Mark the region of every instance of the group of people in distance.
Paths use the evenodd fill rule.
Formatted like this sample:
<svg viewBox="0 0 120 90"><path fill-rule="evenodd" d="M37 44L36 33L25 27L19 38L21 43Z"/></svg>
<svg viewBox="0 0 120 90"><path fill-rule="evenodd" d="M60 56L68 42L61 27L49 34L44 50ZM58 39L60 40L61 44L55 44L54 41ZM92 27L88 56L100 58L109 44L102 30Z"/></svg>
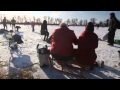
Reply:
<svg viewBox="0 0 120 90"><path fill-rule="evenodd" d="M11 22L8 23L11 25L12 25L12 30L15 29L16 20L13 18L12 18ZM4 29L7 29L7 20L5 16L3 20L4 21L2 21Z"/></svg>
<svg viewBox="0 0 120 90"><path fill-rule="evenodd" d="M68 24L62 23L60 26L60 28L54 30L54 31L51 36L51 47L50 52L54 58L56 58L58 60L63 60L65 61L70 60L75 56L77 56L77 60L76 64L82 67L84 67L88 66L92 69L97 65L99 64L96 61L97 56L95 52L95 50L98 46L98 39L99 41L97 34L94 33L94 24L91 22L89 22L85 29L79 37L78 40L73 30L70 30L67 25ZM110 13L109 26L108 41L108 45L112 45L113 47L114 43L114 40L115 32L117 28L117 23L118 21L115 15L115 13ZM73 44L78 45L78 49L74 49ZM42 31L42 28L46 28L47 31L47 28L42 26L41 29ZM61 63L59 62L58 62L59 64Z"/></svg>

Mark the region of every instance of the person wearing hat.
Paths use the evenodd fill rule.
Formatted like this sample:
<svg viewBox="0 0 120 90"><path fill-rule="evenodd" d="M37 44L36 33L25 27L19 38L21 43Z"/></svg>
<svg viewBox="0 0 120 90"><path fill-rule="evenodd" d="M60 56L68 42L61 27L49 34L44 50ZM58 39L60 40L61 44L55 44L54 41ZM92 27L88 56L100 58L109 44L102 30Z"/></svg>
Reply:
<svg viewBox="0 0 120 90"><path fill-rule="evenodd" d="M53 57L60 61L61 60L68 61L66 60L71 60L74 52L73 45L73 44L77 45L77 38L74 32L74 31L69 29L66 23L61 23L60 26L60 28L56 29L55 30L52 34L51 39L51 47L50 52L51 52ZM59 64L61 63L59 62L58 62Z"/></svg>
<svg viewBox="0 0 120 90"><path fill-rule="evenodd" d="M115 32L117 28L117 19L115 15L115 13L110 13L110 18L109 27L108 32L109 30L108 37L108 45L109 45L113 46L114 42Z"/></svg>
<svg viewBox="0 0 120 90"><path fill-rule="evenodd" d="M97 56L95 52L95 50L98 46L98 38L97 34L94 33L94 26L92 22L89 22L87 26L86 27L85 31L83 31L79 37L78 42L78 65L82 67L87 67L88 66L92 68L96 63L96 60Z"/></svg>

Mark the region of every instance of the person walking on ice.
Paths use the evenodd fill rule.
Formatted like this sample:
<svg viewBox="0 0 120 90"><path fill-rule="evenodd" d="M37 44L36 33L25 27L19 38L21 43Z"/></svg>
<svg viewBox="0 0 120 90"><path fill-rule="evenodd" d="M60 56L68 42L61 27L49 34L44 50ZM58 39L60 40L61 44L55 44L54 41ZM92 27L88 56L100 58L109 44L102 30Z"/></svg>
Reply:
<svg viewBox="0 0 120 90"><path fill-rule="evenodd" d="M4 29L7 29L7 20L5 16L3 20L3 25Z"/></svg>
<svg viewBox="0 0 120 90"><path fill-rule="evenodd" d="M11 21L12 26L12 30L15 29L16 20L15 20L13 16L13 19Z"/></svg>

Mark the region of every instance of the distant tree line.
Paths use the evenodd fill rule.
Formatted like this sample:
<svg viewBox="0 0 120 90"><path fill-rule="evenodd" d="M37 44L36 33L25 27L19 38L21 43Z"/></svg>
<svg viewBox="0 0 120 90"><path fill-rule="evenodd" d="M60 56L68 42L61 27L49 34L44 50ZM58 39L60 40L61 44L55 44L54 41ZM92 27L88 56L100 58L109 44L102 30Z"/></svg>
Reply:
<svg viewBox="0 0 120 90"><path fill-rule="evenodd" d="M80 26L86 26L88 24L88 20L79 20L76 18L72 19L67 19L66 22L68 25L77 26L77 25ZM95 26L99 25L101 27L108 27L109 23L109 19L108 19L104 21L102 21L96 22L97 19L95 18L91 18L90 20Z"/></svg>
<svg viewBox="0 0 120 90"><path fill-rule="evenodd" d="M16 24L26 24L27 25L32 23L33 22L36 24L41 25L42 21L42 19L41 18L37 18L33 16L33 18L32 18L25 16L14 16L15 21L16 19ZM74 26L86 26L88 24L88 20L76 19L78 18L71 18L73 19L68 18L65 22L69 25ZM51 25L59 25L63 20L60 18L55 18L47 16L44 16L43 19L46 20L47 20L48 24ZM93 22L94 25L99 25L101 27L107 27L109 23L109 19L108 19L104 21L100 21L99 23L95 21L97 21L97 19L95 18L91 18L90 21ZM0 23L2 23L2 21L4 17L5 16L0 16ZM10 23L11 20L7 19L7 23Z"/></svg>

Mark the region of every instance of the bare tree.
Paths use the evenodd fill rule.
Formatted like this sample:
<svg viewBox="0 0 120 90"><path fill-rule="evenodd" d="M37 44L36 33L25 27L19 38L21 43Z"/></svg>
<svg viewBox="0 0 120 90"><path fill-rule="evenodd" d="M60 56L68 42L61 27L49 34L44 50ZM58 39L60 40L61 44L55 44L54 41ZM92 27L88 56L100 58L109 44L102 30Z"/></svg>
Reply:
<svg viewBox="0 0 120 90"><path fill-rule="evenodd" d="M101 20L99 23L99 26L103 27L103 22Z"/></svg>
<svg viewBox="0 0 120 90"><path fill-rule="evenodd" d="M26 21L27 23L27 17L25 16L23 18L25 23Z"/></svg>
<svg viewBox="0 0 120 90"><path fill-rule="evenodd" d="M95 26L96 22L96 18L91 18L90 20Z"/></svg>
<svg viewBox="0 0 120 90"><path fill-rule="evenodd" d="M0 15L0 20L2 23L2 15Z"/></svg>
<svg viewBox="0 0 120 90"><path fill-rule="evenodd" d="M68 20L66 21L69 26L70 24L70 19L66 19Z"/></svg>
<svg viewBox="0 0 120 90"><path fill-rule="evenodd" d="M78 19L77 18L75 19L76 25L78 25Z"/></svg>
<svg viewBox="0 0 120 90"><path fill-rule="evenodd" d="M23 16L21 19L21 23L23 23Z"/></svg>
<svg viewBox="0 0 120 90"><path fill-rule="evenodd" d="M57 18L54 19L54 24L57 24Z"/></svg>
<svg viewBox="0 0 120 90"><path fill-rule="evenodd" d="M84 24L82 25L86 26L88 22L86 21L88 20L84 20Z"/></svg>
<svg viewBox="0 0 120 90"><path fill-rule="evenodd" d="M76 25L76 19L72 19L71 21L72 25Z"/></svg>
<svg viewBox="0 0 120 90"><path fill-rule="evenodd" d="M60 24L62 21L63 20L59 18L58 20L58 24Z"/></svg>
<svg viewBox="0 0 120 90"><path fill-rule="evenodd" d="M33 15L33 21L36 22L36 19Z"/></svg>
<svg viewBox="0 0 120 90"><path fill-rule="evenodd" d="M17 17L18 23L20 22L20 16Z"/></svg>
<svg viewBox="0 0 120 90"><path fill-rule="evenodd" d="M50 17L48 15L47 19L49 25L50 22Z"/></svg>
<svg viewBox="0 0 120 90"><path fill-rule="evenodd" d="M37 19L38 23L41 23L41 19L39 18Z"/></svg>
<svg viewBox="0 0 120 90"><path fill-rule="evenodd" d="M51 16L50 23L51 24L53 24L53 20L54 20Z"/></svg>
<svg viewBox="0 0 120 90"><path fill-rule="evenodd" d="M107 19L106 21L106 25L108 28L109 24L109 19Z"/></svg>
<svg viewBox="0 0 120 90"><path fill-rule="evenodd" d="M79 23L80 26L84 25L83 24L83 20L80 20Z"/></svg>
<svg viewBox="0 0 120 90"><path fill-rule="evenodd" d="M29 22L31 22L31 18L29 17L28 21L29 19Z"/></svg>
<svg viewBox="0 0 120 90"><path fill-rule="evenodd" d="M44 16L44 20L47 20L47 16Z"/></svg>

